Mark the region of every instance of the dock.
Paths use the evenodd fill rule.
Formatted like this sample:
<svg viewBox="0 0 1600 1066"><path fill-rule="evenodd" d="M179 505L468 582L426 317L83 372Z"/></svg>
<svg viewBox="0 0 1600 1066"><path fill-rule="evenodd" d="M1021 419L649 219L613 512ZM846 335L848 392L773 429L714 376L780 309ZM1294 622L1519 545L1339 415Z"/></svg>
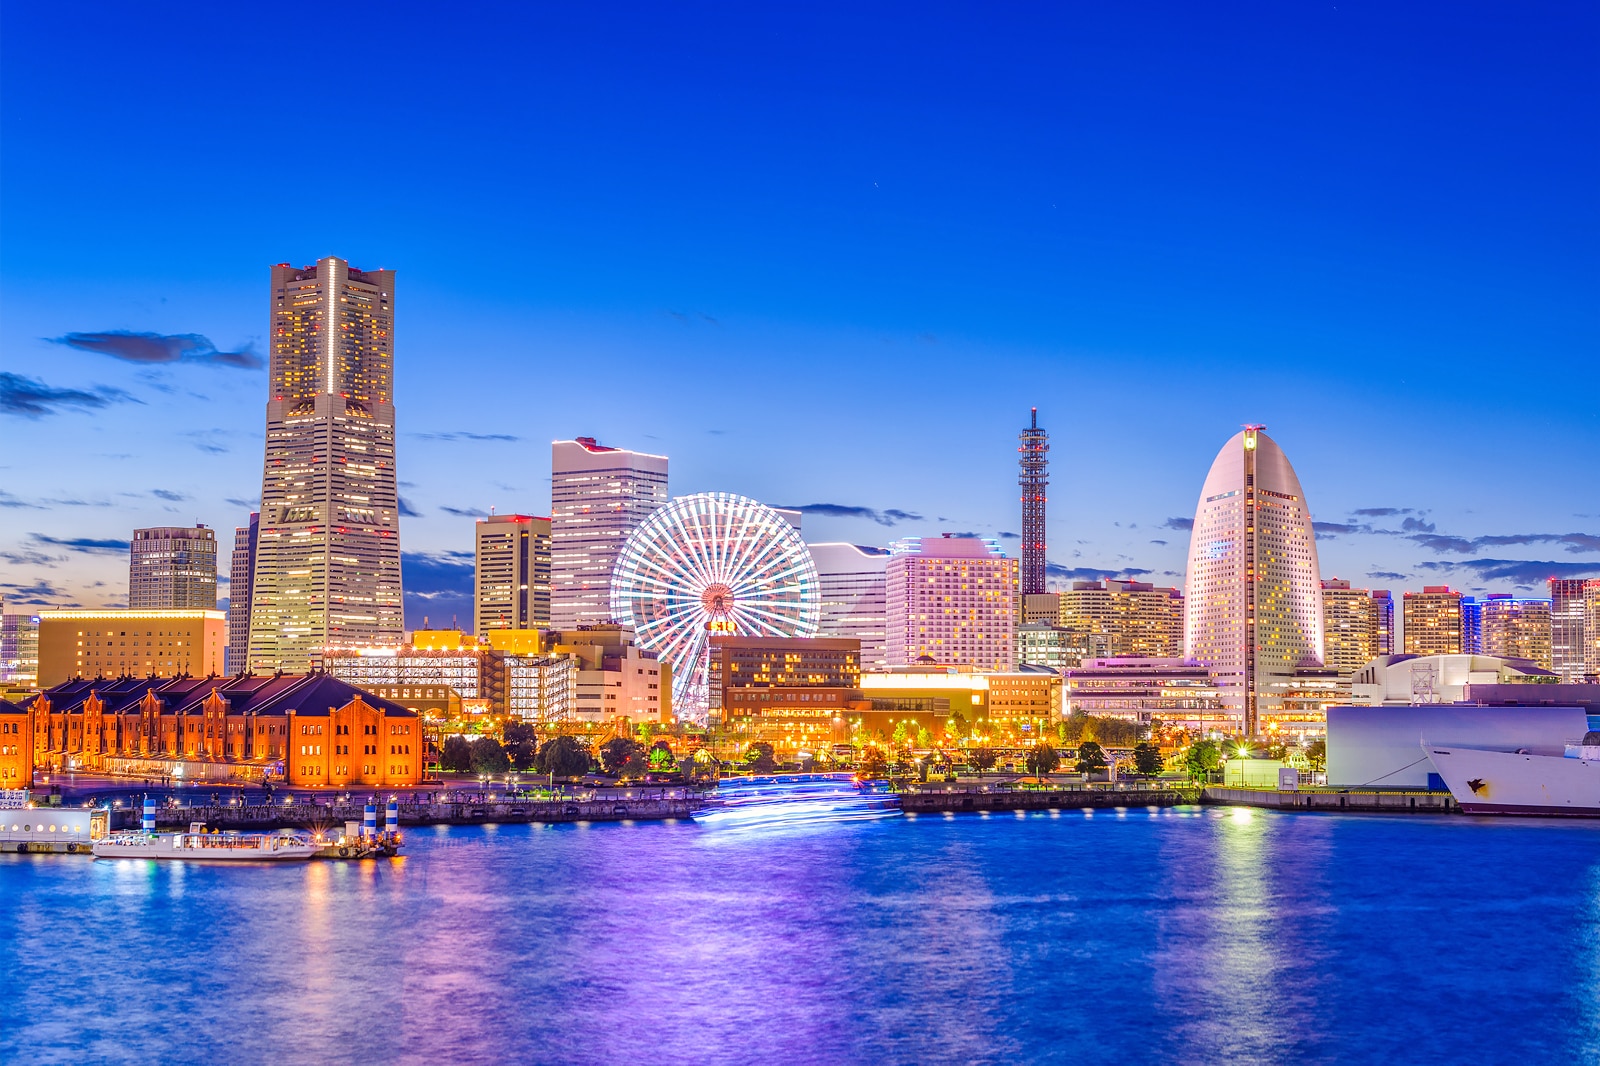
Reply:
<svg viewBox="0 0 1600 1066"><path fill-rule="evenodd" d="M704 802L697 798L676 797L586 798L544 800L502 799L495 801L400 802L399 811L401 826L527 823L600 822L688 818ZM156 811L157 828L185 828L192 822L203 822L208 828L269 830L280 828L317 829L363 819L365 799L347 802L200 806L159 806Z"/></svg>
<svg viewBox="0 0 1600 1066"><path fill-rule="evenodd" d="M1085 787L1044 789L980 788L919 789L900 791L902 810L908 814L916 814L1092 808L1172 807L1196 802L1198 797L1195 789L1180 787L1137 788L1122 789Z"/></svg>
<svg viewBox="0 0 1600 1066"><path fill-rule="evenodd" d="M1448 791L1349 789L1332 789L1324 788L1281 791L1274 789L1207 785L1199 799L1205 804L1303 811L1440 814L1460 813L1460 807Z"/></svg>

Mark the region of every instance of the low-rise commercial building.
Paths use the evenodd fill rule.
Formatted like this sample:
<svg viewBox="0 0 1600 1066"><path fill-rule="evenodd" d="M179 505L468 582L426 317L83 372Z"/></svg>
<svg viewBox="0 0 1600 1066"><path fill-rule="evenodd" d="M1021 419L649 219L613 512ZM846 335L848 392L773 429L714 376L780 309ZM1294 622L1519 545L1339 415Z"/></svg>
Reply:
<svg viewBox="0 0 1600 1066"><path fill-rule="evenodd" d="M784 755L849 741L848 715L863 708L860 686L860 641L847 638L769 638L734 636L713 636L707 653L711 719L747 741L766 741Z"/></svg>
<svg viewBox="0 0 1600 1066"><path fill-rule="evenodd" d="M222 675L227 637L226 612L213 609L157 609L49 610L39 612L39 687L49 688L74 678L161 677Z"/></svg>
<svg viewBox="0 0 1600 1066"><path fill-rule="evenodd" d="M1156 722L1201 733L1239 734L1243 731L1242 714L1227 707L1220 687L1208 667L1179 657L1108 657L1089 660L1065 672L1065 713L1118 718L1146 725Z"/></svg>

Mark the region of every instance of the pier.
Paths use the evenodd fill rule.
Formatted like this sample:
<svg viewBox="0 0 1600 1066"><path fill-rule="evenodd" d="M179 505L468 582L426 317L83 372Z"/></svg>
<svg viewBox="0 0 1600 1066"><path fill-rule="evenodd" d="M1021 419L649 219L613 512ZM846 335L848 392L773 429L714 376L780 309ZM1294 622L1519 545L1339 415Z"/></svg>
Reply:
<svg viewBox="0 0 1600 1066"><path fill-rule="evenodd" d="M704 803L698 797L621 797L586 796L582 798L532 799L499 799L495 801L449 800L399 803L401 826L507 823L615 822L629 820L663 820L688 817ZM317 829L362 819L366 800L352 798L351 802L196 806L159 806L155 812L158 829L185 828L192 822L202 822L209 828L246 830L288 828Z"/></svg>
<svg viewBox="0 0 1600 1066"><path fill-rule="evenodd" d="M1119 789L1103 788L1017 789L929 789L907 790L900 793L902 809L907 814L961 812L1134 807L1170 807L1197 802L1196 789L1178 786L1169 787Z"/></svg>
<svg viewBox="0 0 1600 1066"><path fill-rule="evenodd" d="M1210 805L1224 805L1304 811L1442 814L1459 813L1459 806L1449 792L1410 790L1321 789L1292 791L1211 785L1202 790L1201 802Z"/></svg>

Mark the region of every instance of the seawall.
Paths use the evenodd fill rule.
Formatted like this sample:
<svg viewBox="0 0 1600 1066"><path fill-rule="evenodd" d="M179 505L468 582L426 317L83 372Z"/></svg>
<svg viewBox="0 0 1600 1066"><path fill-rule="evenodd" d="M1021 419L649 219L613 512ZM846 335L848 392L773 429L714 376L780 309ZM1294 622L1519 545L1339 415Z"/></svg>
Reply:
<svg viewBox="0 0 1600 1066"><path fill-rule="evenodd" d="M1140 807L1169 807L1196 802L1195 790L1180 788L1135 789L1122 790L1083 788L1078 789L1022 790L921 790L900 792L902 808L906 813L976 812L981 811Z"/></svg>
<svg viewBox="0 0 1600 1066"><path fill-rule="evenodd" d="M1203 791L1201 803L1305 811L1407 813L1456 813L1460 809L1449 792L1352 790L1283 791L1235 787L1207 786Z"/></svg>
<svg viewBox="0 0 1600 1066"><path fill-rule="evenodd" d="M401 803L399 810L401 826L419 825L647 820L686 818L704 803L697 799L673 798L580 799L480 802ZM155 813L158 829L186 828L191 822L203 822L208 828L229 829L324 828L363 819L364 803L315 804L297 803L288 805L210 806L160 806ZM384 803L377 805L380 828L385 816ZM129 811L128 822L136 826L139 811Z"/></svg>

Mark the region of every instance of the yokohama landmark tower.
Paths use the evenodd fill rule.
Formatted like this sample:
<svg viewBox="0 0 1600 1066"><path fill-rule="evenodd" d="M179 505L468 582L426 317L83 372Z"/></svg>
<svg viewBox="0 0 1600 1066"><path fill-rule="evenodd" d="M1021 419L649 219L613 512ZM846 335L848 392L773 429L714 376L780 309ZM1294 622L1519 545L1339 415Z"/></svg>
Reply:
<svg viewBox="0 0 1600 1066"><path fill-rule="evenodd" d="M1023 596L1046 593L1046 489L1048 485L1048 433L1037 426L1037 408L1032 408L1030 426L1019 435L1019 480L1022 508L1020 592Z"/></svg>
<svg viewBox="0 0 1600 1066"><path fill-rule="evenodd" d="M250 617L249 668L301 672L310 669L323 648L401 644L403 628L393 397L393 331L394 271L360 271L330 256L302 269L280 264L271 268L270 383L258 538Z"/></svg>

